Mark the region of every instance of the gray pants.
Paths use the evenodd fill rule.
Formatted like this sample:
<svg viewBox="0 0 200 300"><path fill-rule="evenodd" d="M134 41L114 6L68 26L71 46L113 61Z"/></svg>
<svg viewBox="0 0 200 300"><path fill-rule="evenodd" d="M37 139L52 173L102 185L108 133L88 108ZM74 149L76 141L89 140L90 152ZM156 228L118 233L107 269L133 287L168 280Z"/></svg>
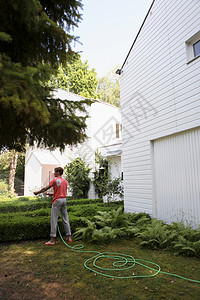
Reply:
<svg viewBox="0 0 200 300"><path fill-rule="evenodd" d="M71 231L70 226L67 209L66 206L66 198L61 198L57 200L52 204L51 213L51 232L50 236L52 237L56 237L57 228L57 224L60 211L64 228L66 235L71 235Z"/></svg>

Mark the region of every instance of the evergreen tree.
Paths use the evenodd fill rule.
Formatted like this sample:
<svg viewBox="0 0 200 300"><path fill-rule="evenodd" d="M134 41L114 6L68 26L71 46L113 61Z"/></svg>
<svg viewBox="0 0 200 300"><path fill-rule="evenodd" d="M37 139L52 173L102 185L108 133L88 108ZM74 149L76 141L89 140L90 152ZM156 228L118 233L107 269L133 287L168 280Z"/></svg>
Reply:
<svg viewBox="0 0 200 300"><path fill-rule="evenodd" d="M81 1L73 0L0 0L1 9L0 12L0 148L4 147L20 151L24 149L27 142L32 146L35 142L37 146L44 146L52 149L58 147L63 150L66 144L74 145L85 139L86 117L77 118L76 113L77 109L85 111L85 103L89 104L89 100L78 103L52 98L52 88L47 84L52 74L56 74L58 68L61 63L64 67L67 62L74 58L70 45L71 41L77 38L70 34L70 30L73 26L77 26L81 17L79 10L82 6Z"/></svg>

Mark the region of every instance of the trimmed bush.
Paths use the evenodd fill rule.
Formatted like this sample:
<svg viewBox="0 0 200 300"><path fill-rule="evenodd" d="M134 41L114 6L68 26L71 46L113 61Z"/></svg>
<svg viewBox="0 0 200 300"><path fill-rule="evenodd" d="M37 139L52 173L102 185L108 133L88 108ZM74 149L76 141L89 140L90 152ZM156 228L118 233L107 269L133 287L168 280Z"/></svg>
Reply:
<svg viewBox="0 0 200 300"><path fill-rule="evenodd" d="M14 217L11 219L1 219L0 224L0 242L6 242L26 240L32 240L42 238L48 238L50 233L50 222L51 216L45 216L41 217L37 216L36 217L28 216L24 216L20 215L19 217ZM83 221L78 217L70 215L70 225L73 233L78 227L83 225ZM62 234L64 234L64 232L61 219L59 219L58 223Z"/></svg>
<svg viewBox="0 0 200 300"><path fill-rule="evenodd" d="M4 213L26 211L34 211L43 208L49 208L51 207L52 197L38 198L33 198L31 199L27 197L18 197L20 198L15 198L10 201L10 199L7 201L0 202L0 213ZM103 203L102 199L81 199L77 200L71 199L69 201L67 197L67 206L86 204Z"/></svg>
<svg viewBox="0 0 200 300"><path fill-rule="evenodd" d="M7 242L25 240L35 239L40 238L44 238L48 236L49 236L49 231L50 217L36 218L26 217L23 217L19 218L13 218L12 221L8 219L3 222L0 222L0 242Z"/></svg>
<svg viewBox="0 0 200 300"><path fill-rule="evenodd" d="M29 240L41 238L45 238L49 237L50 229L51 207L51 197L41 198L19 197L20 198L8 199L0 202L0 242L9 242L14 241ZM90 219L95 215L97 210L102 211L110 209L109 207L102 205L102 199L81 199L77 200L73 199L67 199L67 207L69 214L70 224L73 233L78 227L83 226L84 223L80 217L86 217ZM63 230L62 221L60 218L58 222L61 230L62 234L64 234Z"/></svg>

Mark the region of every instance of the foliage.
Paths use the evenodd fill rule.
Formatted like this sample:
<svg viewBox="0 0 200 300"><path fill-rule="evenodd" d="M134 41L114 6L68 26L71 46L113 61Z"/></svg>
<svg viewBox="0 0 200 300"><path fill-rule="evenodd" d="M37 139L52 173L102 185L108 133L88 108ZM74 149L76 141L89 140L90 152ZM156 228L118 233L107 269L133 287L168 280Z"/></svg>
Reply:
<svg viewBox="0 0 200 300"><path fill-rule="evenodd" d="M124 193L124 191L121 180L120 178L116 178L112 180L108 180L107 184L105 188L105 196L108 203L112 202L110 201L114 201L118 200L118 196L121 199L123 199Z"/></svg>
<svg viewBox="0 0 200 300"><path fill-rule="evenodd" d="M48 147L51 149L58 147L63 151L66 144L74 145L85 139L86 117L77 117L77 109L86 113L85 104L89 104L89 101L84 101L77 103L53 98L52 89L47 84L52 74L56 74L58 67L61 63L65 66L66 61L70 61L74 56L70 47L70 42L77 39L69 33L72 26L77 26L81 18L79 10L82 6L81 1L77 0L64 1L62 0L52 1L40 0L29 1L23 0L9 1L1 0L0 25L1 30L0 39L0 146L19 151L24 150L27 142L32 145Z"/></svg>
<svg viewBox="0 0 200 300"><path fill-rule="evenodd" d="M122 227L128 227L129 224L128 221L126 214L123 213L123 205L116 210L112 210L105 212L98 211L98 215L95 216L96 224L97 222L98 227L102 228L106 226L113 227L111 228Z"/></svg>
<svg viewBox="0 0 200 300"><path fill-rule="evenodd" d="M119 77L116 73L116 71L119 67L117 66L113 68L104 76L105 77L100 78L98 83L97 92L98 98L99 98L111 104L119 107L120 105L120 92Z"/></svg>
<svg viewBox="0 0 200 300"><path fill-rule="evenodd" d="M93 183L95 187L95 190L98 195L99 199L100 198L106 194L105 188L107 185L109 178L109 167L108 160L102 157L100 153L97 151L95 154L95 163L96 163L98 167L96 171L94 173L94 178Z"/></svg>
<svg viewBox="0 0 200 300"><path fill-rule="evenodd" d="M0 209L1 213L20 212L32 211L44 208L49 208L51 207L51 203L52 197L41 197L43 198L37 197L33 198L33 197L16 197L10 198L10 193L9 196L5 195L0 198ZM75 213L75 215L80 216L83 214L81 213L86 213L85 209L86 210L90 211L91 210L93 205L98 204L97 208L96 206L96 212L98 207L99 211L102 204L103 205L102 199L68 199L67 197L67 205L71 211ZM115 204L116 206L121 204L115 203ZM83 211L82 211L81 207L84 207ZM89 214L86 215L89 216ZM88 207L89 204L89 209Z"/></svg>
<svg viewBox="0 0 200 300"><path fill-rule="evenodd" d="M90 220L85 218L81 218L83 222L84 221L85 222L87 226L85 227L86 226L82 227L79 227L74 234L74 237L77 239L82 239L87 241L91 241L91 238L93 233L96 228L96 226L95 222L90 221Z"/></svg>
<svg viewBox="0 0 200 300"><path fill-rule="evenodd" d="M170 225L164 224L161 220L151 219L149 215L145 213L123 213L123 207L116 203L112 209L101 202L95 204L96 199L84 199L78 200L74 199L67 201L70 223L76 239L82 239L88 242L103 243L108 243L114 239L133 238L137 238L140 244L144 248L157 249L162 249L167 250L177 255L194 256L200 259L200 228L194 229L189 225L185 227L183 223L173 223ZM0 242L4 242L31 239L47 237L49 232L51 197L43 198L19 197L5 199L0 201ZM63 234L61 222L59 219L59 225Z"/></svg>
<svg viewBox="0 0 200 300"><path fill-rule="evenodd" d="M5 151L1 153L0 158L0 179L6 183L8 184L9 173L10 163L10 153L9 151Z"/></svg>
<svg viewBox="0 0 200 300"><path fill-rule="evenodd" d="M20 152L19 154L18 152L18 157L16 171L15 175L17 179L18 178L22 181L24 181L24 177L25 161L25 154L24 152Z"/></svg>
<svg viewBox="0 0 200 300"><path fill-rule="evenodd" d="M89 70L89 66L87 61L83 62L82 63L81 58L78 54L77 57L73 60L67 63L65 67L61 66L58 68L58 72L57 74L52 76L50 81L50 85L54 87L61 88L68 91L79 95L84 97L91 98L96 98L96 90L98 81L97 76L95 69Z"/></svg>
<svg viewBox="0 0 200 300"><path fill-rule="evenodd" d="M80 228L73 234L76 239L82 239L88 242L109 242L114 239L118 237L123 238L121 237L126 237L134 235L133 227L129 226L129 222L126 214L123 213L123 207L118 207L120 208L106 211L97 211L98 214L94 216L94 221L89 220L86 218L82 218L86 225Z"/></svg>
<svg viewBox="0 0 200 300"><path fill-rule="evenodd" d="M4 181L0 181L0 193L2 193L3 191L3 193L8 191L8 183L7 185Z"/></svg>
<svg viewBox="0 0 200 300"><path fill-rule="evenodd" d="M129 238L134 236L138 238L141 246L152 249L165 249L176 254L200 257L200 228L196 231L189 226L185 227L183 223L168 225L157 219L151 219L149 215L144 213L133 214L127 213L123 213L123 208L116 209L107 211L98 211L98 214L94 216L93 221L85 218L82 218L85 225L77 230L75 233L75 238L85 240L89 242L96 242L100 243L107 242L117 238ZM85 232L87 232L87 239L85 233Z"/></svg>
<svg viewBox="0 0 200 300"><path fill-rule="evenodd" d="M72 195L75 198L87 198L90 185L90 179L89 177L90 167L79 157L75 159L64 168L65 175L67 180L68 180L70 189L71 189Z"/></svg>
<svg viewBox="0 0 200 300"><path fill-rule="evenodd" d="M81 1L75 0L66 1L60 0L54 1L40 0L36 1L14 0L14 4L12 0L1 0L0 26L1 30L6 36L6 38L1 39L1 52L7 54L13 62L21 62L23 66L32 65L36 65L38 61L45 63L49 63L57 66L59 62L65 63L66 57L66 53L71 51L70 42L76 38L68 33L72 27L77 25L81 18L79 10L82 6Z"/></svg>
<svg viewBox="0 0 200 300"><path fill-rule="evenodd" d="M179 222L180 223L174 223L171 225L172 231L173 229L176 234L177 238L173 243L175 254L180 254L188 256L195 256L199 257L200 255L200 228L197 230L192 229L191 225L187 225L186 228L183 223Z"/></svg>
<svg viewBox="0 0 200 300"><path fill-rule="evenodd" d="M104 159L98 151L95 154L95 162L97 166L97 167L94 173L94 178L93 183L95 187L95 190L98 195L99 198L106 196L107 202L110 203L111 201L115 201L118 200L118 197L122 199L123 199L123 187L120 178L116 178L112 180L111 180L109 172L109 162L105 157Z"/></svg>
<svg viewBox="0 0 200 300"><path fill-rule="evenodd" d="M8 192L8 187L10 170L10 162L12 158L13 152L11 151L5 150L4 152L3 150L0 156L0 180L2 180L7 186L7 190ZM25 155L25 153L21 152L19 152L17 161L16 170L14 178L14 184L16 193L18 193L23 189L24 175Z"/></svg>
<svg viewBox="0 0 200 300"><path fill-rule="evenodd" d="M48 237L49 233L49 227L51 212L51 197L42 198L24 197L20 197L11 199L9 198L0 201L0 242L7 242L14 241L35 239L40 238L44 238ZM68 213L69 211L70 224L73 231L84 224L80 216L84 215L89 218L93 218L93 216L97 210L107 210L109 207L93 204L98 200L99 204L102 204L102 200L98 199L87 199L75 200L67 200ZM62 222L59 218L59 226L63 234Z"/></svg>
<svg viewBox="0 0 200 300"><path fill-rule="evenodd" d="M143 241L139 245L148 247L152 249L158 249L156 248L164 249L168 247L175 238L176 237L175 233L171 231L169 226L165 224L160 220L154 219L152 219L152 222L147 225L146 228L144 228L138 232L137 236L141 238Z"/></svg>

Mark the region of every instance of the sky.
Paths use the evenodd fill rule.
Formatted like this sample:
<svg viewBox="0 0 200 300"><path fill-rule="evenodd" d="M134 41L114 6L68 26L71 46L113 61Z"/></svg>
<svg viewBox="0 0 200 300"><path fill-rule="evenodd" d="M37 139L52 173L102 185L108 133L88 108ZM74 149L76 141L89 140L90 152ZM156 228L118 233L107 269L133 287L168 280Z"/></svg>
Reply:
<svg viewBox="0 0 200 300"><path fill-rule="evenodd" d="M73 34L79 36L82 44L76 43L73 45L73 49L77 52L81 51L82 62L87 60L90 69L94 68L96 71L99 78L103 76L110 71L113 67L117 66L121 67L127 55L145 17L152 2L152 0L82 0L83 5L82 16L82 20L79 24L79 28L75 28Z"/></svg>

